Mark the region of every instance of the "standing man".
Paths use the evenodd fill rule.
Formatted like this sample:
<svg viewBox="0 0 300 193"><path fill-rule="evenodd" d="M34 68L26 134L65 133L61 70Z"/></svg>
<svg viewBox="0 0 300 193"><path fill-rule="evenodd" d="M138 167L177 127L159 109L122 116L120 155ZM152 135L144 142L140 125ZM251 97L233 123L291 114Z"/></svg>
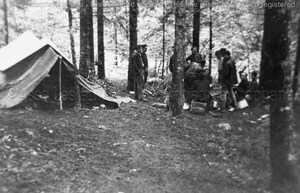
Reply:
<svg viewBox="0 0 300 193"><path fill-rule="evenodd" d="M142 59L144 68L144 81L145 85L147 83L148 73L148 60L146 52L147 52L147 45L142 45L142 50L143 50L141 54Z"/></svg>
<svg viewBox="0 0 300 193"><path fill-rule="evenodd" d="M215 55L218 61L218 82L221 83L222 77L222 72L223 64L221 63L223 63L221 55L220 50L219 50L215 52Z"/></svg>
<svg viewBox="0 0 300 193"><path fill-rule="evenodd" d="M136 48L136 49L132 56L132 62L134 70L134 83L135 99L138 100L142 101L147 102L142 93L142 91L144 87L144 69L141 53L142 55L143 50L142 46L138 45Z"/></svg>
<svg viewBox="0 0 300 193"><path fill-rule="evenodd" d="M170 57L169 68L170 72L173 73L175 60L174 53L175 48L176 47L172 46L172 56Z"/></svg>
<svg viewBox="0 0 300 193"><path fill-rule="evenodd" d="M222 73L223 67L223 57L222 57L227 50L225 48L221 48L218 52L220 53L216 53L216 56L218 60L218 70L219 74L218 81L220 83L222 82L222 78L223 72Z"/></svg>
<svg viewBox="0 0 300 193"><path fill-rule="evenodd" d="M237 106L237 102L236 97L233 90L233 86L238 83L237 78L237 73L236 69L235 62L231 57L231 53L229 51L225 51L222 56L223 57L223 61L222 80L222 89L226 89L228 93L234 108L230 107L229 111L233 111ZM223 107L225 107L224 105Z"/></svg>

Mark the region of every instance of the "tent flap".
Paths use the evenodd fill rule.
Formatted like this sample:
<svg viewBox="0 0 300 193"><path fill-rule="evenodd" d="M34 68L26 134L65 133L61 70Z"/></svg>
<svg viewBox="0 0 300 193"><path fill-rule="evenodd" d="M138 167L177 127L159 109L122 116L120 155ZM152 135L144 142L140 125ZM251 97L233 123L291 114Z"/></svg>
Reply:
<svg viewBox="0 0 300 193"><path fill-rule="evenodd" d="M78 77L79 84L89 91L93 93L99 97L103 100L110 106L115 106L120 107L120 104L122 103L137 102L129 97L119 97L115 98L108 96L104 89L99 85L95 83L93 83L87 80L80 75Z"/></svg>

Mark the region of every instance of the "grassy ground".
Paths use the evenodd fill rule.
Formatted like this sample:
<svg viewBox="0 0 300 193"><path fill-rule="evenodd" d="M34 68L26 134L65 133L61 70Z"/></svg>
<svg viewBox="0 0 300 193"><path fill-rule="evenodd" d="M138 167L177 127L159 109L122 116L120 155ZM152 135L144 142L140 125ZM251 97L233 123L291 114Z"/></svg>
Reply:
<svg viewBox="0 0 300 193"><path fill-rule="evenodd" d="M175 118L171 117L169 112L151 106L151 102L145 103L124 104L120 109L112 110L105 109L99 110L82 109L78 111L71 110L57 111L45 111L20 109L0 111L0 193L31 193L35 192L56 193L80 192L91 193L97 192L114 193L153 193L170 192L187 193L202 192L213 193L226 192L230 193L253 192L266 192L270 175L268 161L268 130L264 121L256 120L267 111L263 108L248 109L229 113L224 113L222 117L216 118L209 115L200 116L185 112L182 116ZM230 123L230 128L220 127L220 123Z"/></svg>

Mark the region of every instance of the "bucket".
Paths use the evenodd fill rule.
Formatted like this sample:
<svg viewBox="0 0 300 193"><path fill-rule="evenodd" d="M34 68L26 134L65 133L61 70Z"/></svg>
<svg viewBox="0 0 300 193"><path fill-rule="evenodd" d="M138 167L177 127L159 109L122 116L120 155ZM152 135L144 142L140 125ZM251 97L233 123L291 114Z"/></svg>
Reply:
<svg viewBox="0 0 300 193"><path fill-rule="evenodd" d="M190 105L188 103L184 103L183 108L183 110L189 110L190 109Z"/></svg>
<svg viewBox="0 0 300 193"><path fill-rule="evenodd" d="M244 99L238 102L238 109L243 109L249 106L247 101Z"/></svg>
<svg viewBox="0 0 300 193"><path fill-rule="evenodd" d="M213 108L216 108L214 109L218 108L218 102L217 101L213 101Z"/></svg>
<svg viewBox="0 0 300 193"><path fill-rule="evenodd" d="M208 104L199 102L192 101L190 111L190 113L195 114L205 114L206 110L206 105Z"/></svg>

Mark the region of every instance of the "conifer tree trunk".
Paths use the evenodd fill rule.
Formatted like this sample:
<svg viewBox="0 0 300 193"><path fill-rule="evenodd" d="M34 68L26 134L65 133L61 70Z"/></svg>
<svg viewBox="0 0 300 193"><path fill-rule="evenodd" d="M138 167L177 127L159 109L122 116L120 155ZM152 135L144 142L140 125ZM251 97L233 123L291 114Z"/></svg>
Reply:
<svg viewBox="0 0 300 193"><path fill-rule="evenodd" d="M296 100L297 102L297 98L298 99L300 103L300 88L299 90L300 82L300 49L300 14L299 14L294 17L298 17L298 32L295 32L296 35L297 33L298 44L296 58L296 63L294 71L293 89L294 97ZM295 10L300 10L300 3L297 4L297 9ZM298 128L300 128L299 126Z"/></svg>
<svg viewBox="0 0 300 193"><path fill-rule="evenodd" d="M185 61L185 47L186 49L185 40L185 33L186 27L185 23L186 21L186 17L185 6L176 6L175 17L175 48L174 53L175 57L175 61L172 79L172 86L170 100L170 104L172 111L172 115L175 116L182 114L183 103L184 98L183 93L183 65ZM183 0L176 0L176 5L185 5L185 1Z"/></svg>
<svg viewBox="0 0 300 193"><path fill-rule="evenodd" d="M290 30L292 25L291 18L291 14L295 11L286 7L275 7L271 8L267 7L265 10L265 20L263 46L262 54L261 73L262 84L267 90L271 91L270 114L270 158L272 173L271 188L273 192L279 193L288 192L295 193L299 191L299 182L297 174L297 170L294 162L296 155L293 146L298 137L294 135L295 129L293 125L293 106L292 95L293 91L292 80L292 70L295 63L295 59L291 43L293 37ZM266 3L288 3L289 0L282 1L280 0L267 0ZM280 28L274 27L276 26L280 26Z"/></svg>
<svg viewBox="0 0 300 193"><path fill-rule="evenodd" d="M285 58L280 47L285 43L283 37L286 32L286 29L282 27L278 28L275 26L281 26L286 18L286 16L277 12L280 11L280 8L274 8L270 9L266 8L265 10L264 23L264 27L262 47L262 51L261 55L262 55L260 67L260 85L266 90L271 91L274 87L278 87L277 85L273 84L273 80L279 75L281 75L274 66L273 62L281 61ZM270 3L283 2L278 0L266 0L266 3Z"/></svg>
<svg viewBox="0 0 300 193"><path fill-rule="evenodd" d="M115 48L115 65L118 65L118 28L117 23L118 22L114 21L114 32ZM114 12L115 20L117 19L117 10L118 9L114 8Z"/></svg>
<svg viewBox="0 0 300 193"><path fill-rule="evenodd" d="M300 79L299 75L300 65L300 3L298 2L296 11L293 13L295 13L295 17L298 17L298 28L294 34L296 34L298 41L298 45L297 49L296 58L294 77L293 89L294 93L294 101L293 108L294 106L294 111L293 120L294 118L293 127L294 136L293 143L293 151L294 151L292 155L295 155L296 159L294 159L295 171L297 171L295 183L299 185L295 187L299 190L300 190L300 142L300 119L299 121L300 113Z"/></svg>
<svg viewBox="0 0 300 193"><path fill-rule="evenodd" d="M126 39L129 40L129 23L126 19L125 23L126 21L126 31L125 29L126 33ZM128 6L125 6L125 17L128 17ZM127 2L131 0L125 0L125 5L127 5Z"/></svg>
<svg viewBox="0 0 300 193"><path fill-rule="evenodd" d="M138 9L137 0L130 0L129 3L129 27L130 37L129 54L129 58L128 77L128 84L127 88L129 91L133 91L134 89L134 73L133 68L131 64L131 56L132 56L137 45L137 21Z"/></svg>
<svg viewBox="0 0 300 193"><path fill-rule="evenodd" d="M88 37L88 49L89 63L89 68L93 70L95 69L94 62L94 35L93 18L93 0L87 0L89 1L87 5L87 15L88 19L87 23L88 23L87 27Z"/></svg>
<svg viewBox="0 0 300 193"><path fill-rule="evenodd" d="M163 30L162 28L163 32L163 36L162 47L162 53L163 57L162 62L162 78L164 78L165 68L165 23L166 25L165 16L165 0L163 0L162 4L163 2Z"/></svg>
<svg viewBox="0 0 300 193"><path fill-rule="evenodd" d="M89 73L89 69L94 69L94 53L93 32L93 17L92 0L80 0L80 68L80 72L84 77L88 77Z"/></svg>
<svg viewBox="0 0 300 193"><path fill-rule="evenodd" d="M3 0L3 4L4 18L5 34L5 44L7 45L9 42L9 34L8 19L8 13L7 4L7 0Z"/></svg>
<svg viewBox="0 0 300 193"><path fill-rule="evenodd" d="M213 32L212 33L213 27L213 23L212 8L212 0L210 0L210 8L209 6L210 12L210 19L209 26L210 30L209 35L209 69L211 75L212 65L212 54L213 44L212 40Z"/></svg>
<svg viewBox="0 0 300 193"><path fill-rule="evenodd" d="M98 62L97 60L98 66L98 78L100 79L104 79L105 77L105 58L104 35L104 17L103 4L103 0L97 0L97 20L98 26L97 26L98 44Z"/></svg>
<svg viewBox="0 0 300 193"><path fill-rule="evenodd" d="M194 7L193 24L193 46L195 46L199 49L200 27L200 0L194 0Z"/></svg>
<svg viewBox="0 0 300 193"><path fill-rule="evenodd" d="M70 40L71 48L72 61L74 66L75 74L75 108L80 108L81 106L81 101L79 85L78 78L77 80L78 75L78 71L76 57L75 48L75 44L73 30L73 24L72 19L73 19L71 7L70 0L67 0L67 9L68 13L69 27Z"/></svg>

